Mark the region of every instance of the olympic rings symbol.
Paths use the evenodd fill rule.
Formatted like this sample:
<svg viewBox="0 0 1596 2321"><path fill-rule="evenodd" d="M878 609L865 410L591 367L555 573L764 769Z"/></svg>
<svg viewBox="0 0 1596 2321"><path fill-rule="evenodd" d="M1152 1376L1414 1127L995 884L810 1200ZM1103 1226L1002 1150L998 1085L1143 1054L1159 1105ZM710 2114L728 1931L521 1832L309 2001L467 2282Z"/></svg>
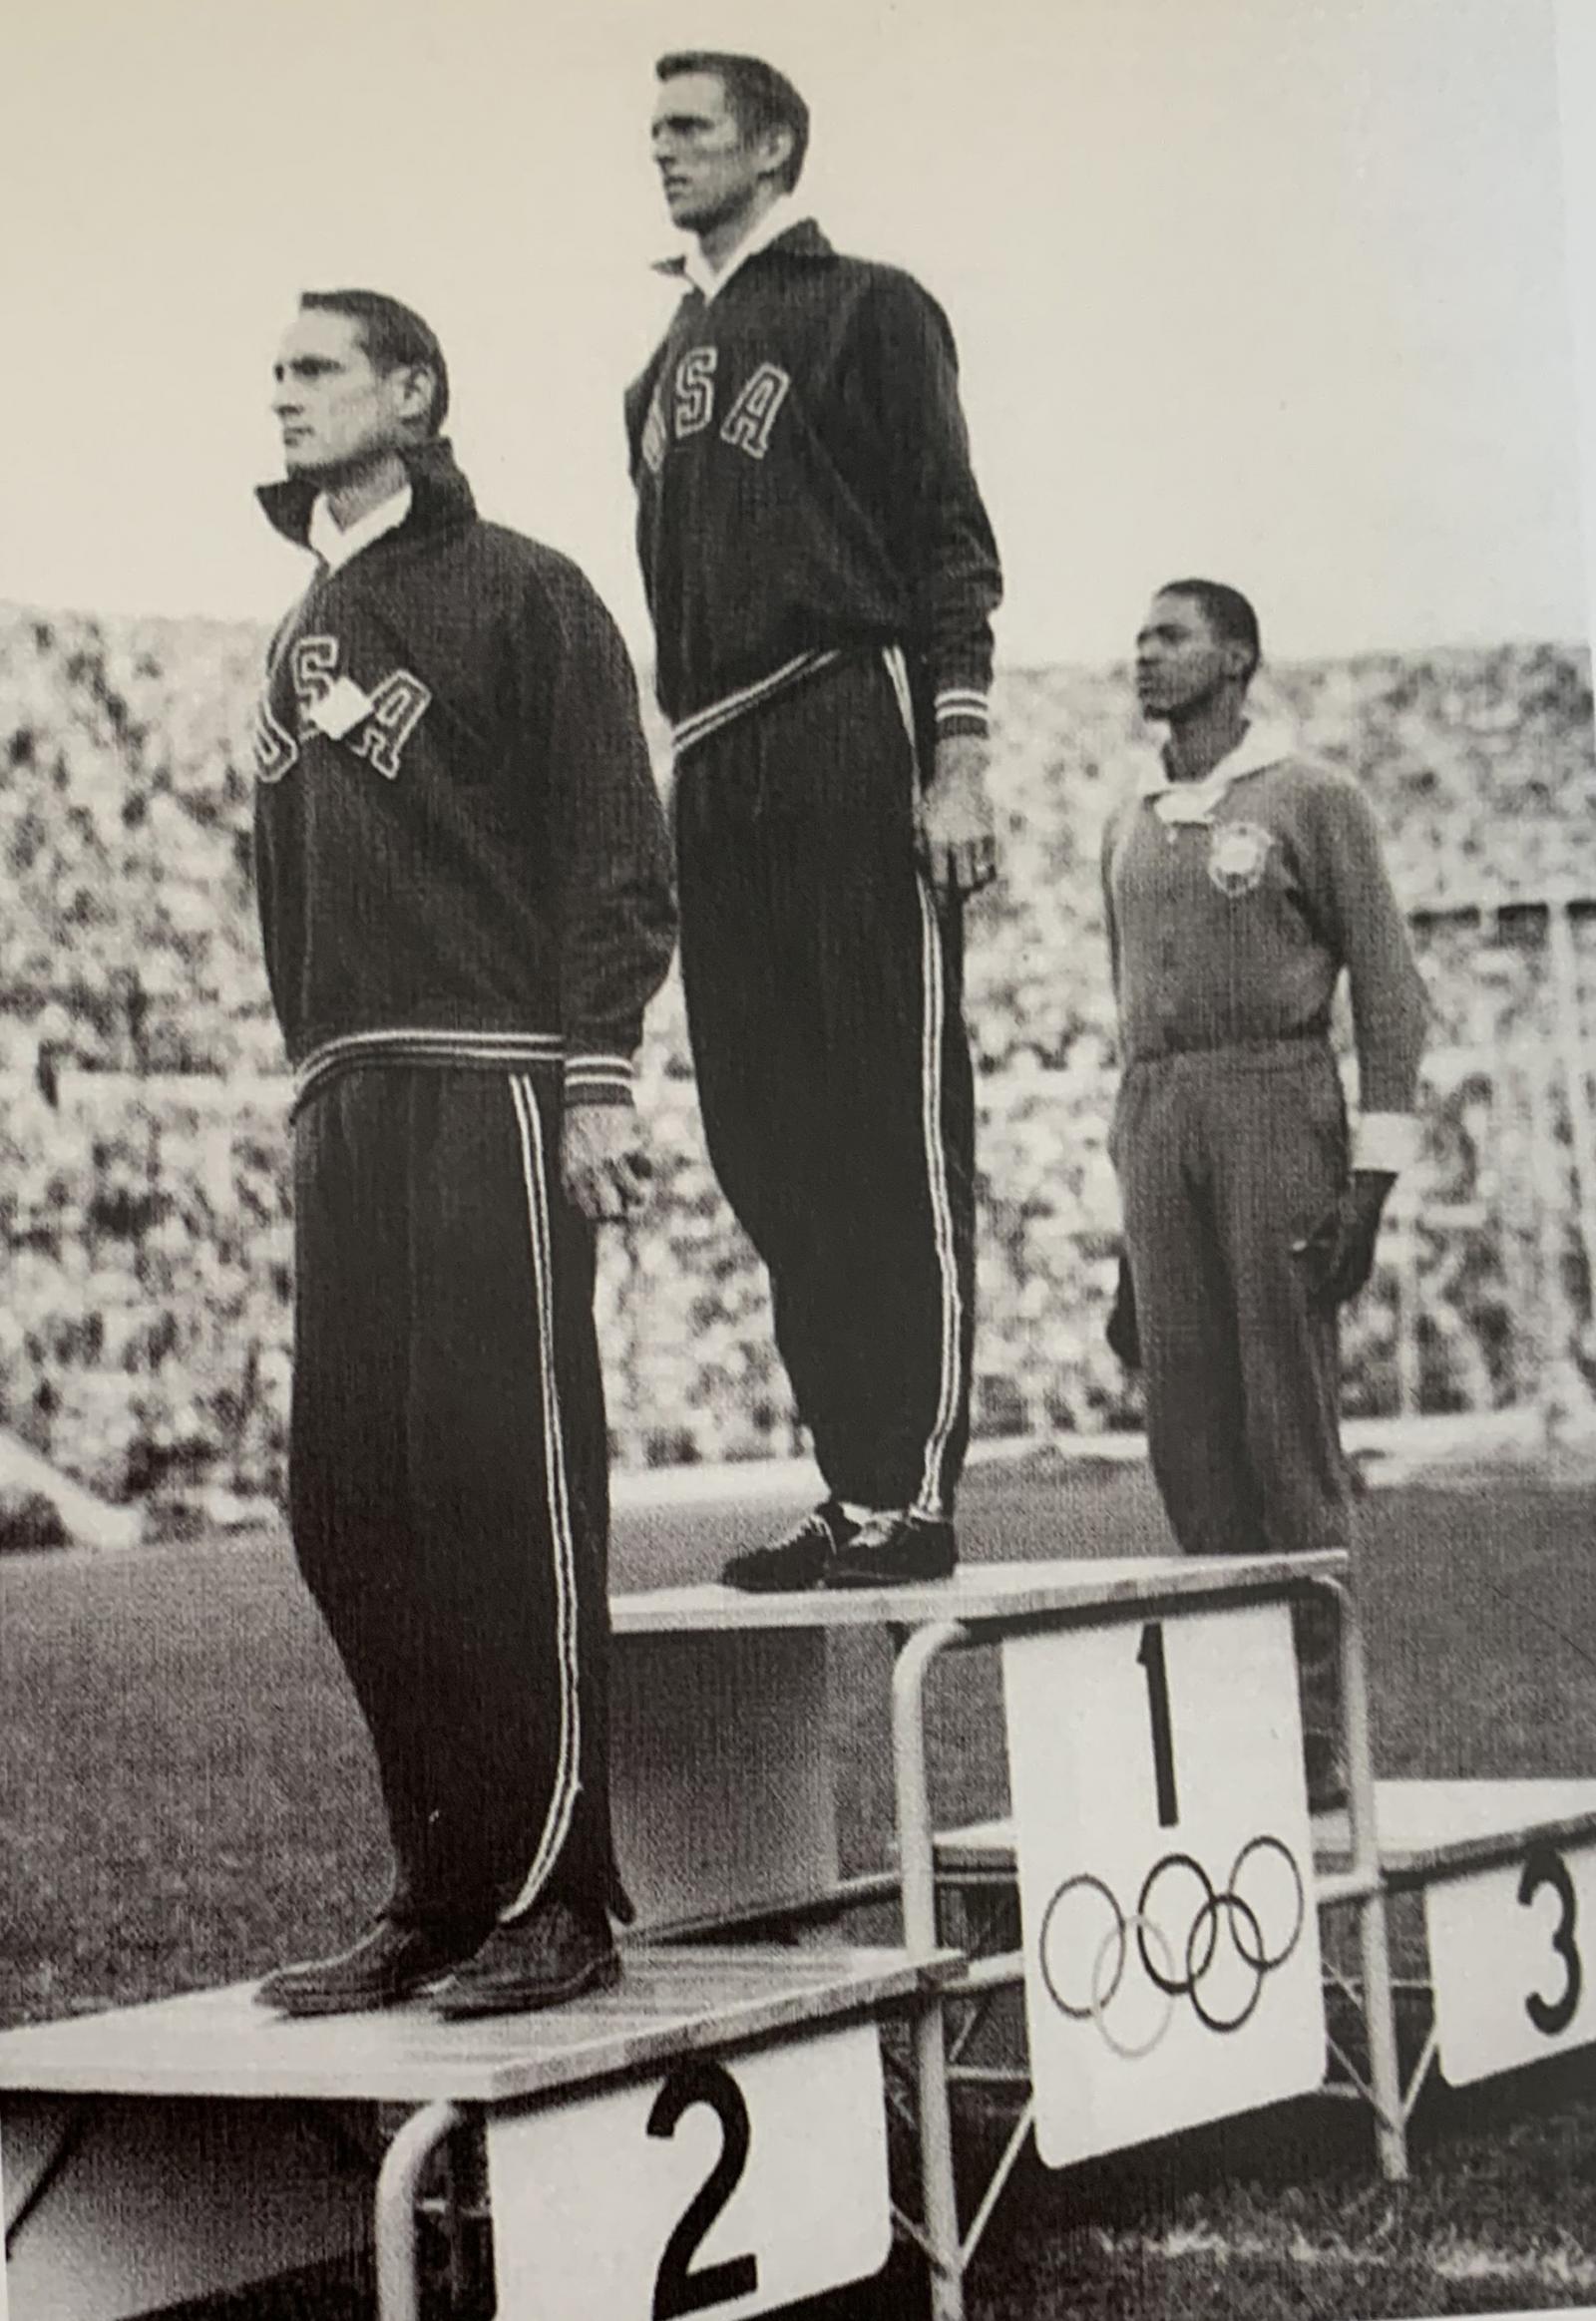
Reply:
<svg viewBox="0 0 1596 2321"><path fill-rule="evenodd" d="M1217 2035L1237 2032L1253 2017L1267 1977L1295 1954L1306 1924L1307 1898L1303 1875L1288 1845L1270 1833L1247 1839L1234 1858L1225 1886L1219 1889L1193 1854L1171 1851L1155 1861L1143 1881L1134 1908L1127 1913L1105 1880L1082 1871L1057 1887L1043 1916L1038 1947L1042 1980L1055 2007L1071 2020L1092 2021L1111 2050L1132 2061L1150 2052L1163 2037L1179 2000L1188 1999L1200 2024ZM1152 2028L1138 2037L1110 2025L1107 2014L1131 1983L1133 1959L1164 2006L1152 2010Z"/></svg>

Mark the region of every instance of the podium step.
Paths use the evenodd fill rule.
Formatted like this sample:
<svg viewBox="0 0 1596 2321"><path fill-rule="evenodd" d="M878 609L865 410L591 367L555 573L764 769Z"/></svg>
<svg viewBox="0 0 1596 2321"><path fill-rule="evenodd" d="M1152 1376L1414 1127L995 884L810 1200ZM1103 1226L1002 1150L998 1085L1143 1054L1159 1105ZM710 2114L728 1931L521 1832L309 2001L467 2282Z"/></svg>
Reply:
<svg viewBox="0 0 1596 2321"><path fill-rule="evenodd" d="M1564 1842L1596 1833L1596 1778L1483 1780L1396 1780L1376 1782L1376 1814L1382 1872L1393 1886L1416 1885L1509 1858L1531 1841ZM1010 1880L1014 1872L1013 1825L1008 1817L994 1817L939 1832L935 1843L938 1875L952 1884ZM1348 1814L1344 1811L1317 1816L1313 1823L1316 1866L1326 1871L1345 1866L1351 1856Z"/></svg>
<svg viewBox="0 0 1596 2321"><path fill-rule="evenodd" d="M1376 1814L1382 1870L1388 1884L1398 1890L1488 1866L1513 1857L1531 1842L1564 1843L1596 1833L1596 1778L1540 1779L1381 1780L1376 1785ZM1351 1855L1346 1811L1321 1818L1314 1823L1316 1861L1321 1868L1337 1867Z"/></svg>
<svg viewBox="0 0 1596 2321"><path fill-rule="evenodd" d="M55 2095L421 2103L439 2100L492 2104L548 2094L663 2064L681 2055L780 2036L907 1999L956 1958L918 1962L892 1949L799 1949L776 1945L626 1947L620 1985L586 2002L552 2011L447 2023L420 2002L374 2014L292 2021L257 2006L249 1983L0 2033L0 2092Z"/></svg>
<svg viewBox="0 0 1596 2321"><path fill-rule="evenodd" d="M766 2132L778 2131L818 2052L881 2095L874 2020L953 1972L957 1953L916 1960L900 1949L653 1945L627 1945L620 1985L586 2002L546 2012L447 2022L421 2002L371 2015L290 2021L259 2007L248 1983L0 2034L0 2137L4 2138L8 2278L17 2321L134 2321L315 2264L374 2240L381 2321L415 2321L420 2309L415 2215L423 2171L456 2128L479 2121L485 2132L488 2176L520 2187L540 2149L560 2149L579 2122L624 2116L636 2132L588 2182L603 2211L599 2251L631 2244L633 2195L645 2180L657 2209L662 2151L676 2115L659 2128L647 2110L685 2065L700 2076L676 2082L678 2109L720 2102L722 2128L747 2114L733 2071L759 2096ZM369 2115L386 2105L409 2114L382 2151ZM882 2240L891 2237L883 2141L878 2218ZM459 2230L447 2178L443 2197L451 2235ZM660 2255L645 2239L637 2263ZM557 2226L538 2239L540 2260Z"/></svg>

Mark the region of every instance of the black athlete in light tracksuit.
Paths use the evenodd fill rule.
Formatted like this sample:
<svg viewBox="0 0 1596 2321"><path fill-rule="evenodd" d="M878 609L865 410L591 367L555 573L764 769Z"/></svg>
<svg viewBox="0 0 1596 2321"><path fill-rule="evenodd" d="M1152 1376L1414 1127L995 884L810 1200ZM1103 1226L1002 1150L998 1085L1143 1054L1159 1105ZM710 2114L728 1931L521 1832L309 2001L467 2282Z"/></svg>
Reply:
<svg viewBox="0 0 1596 2321"><path fill-rule="evenodd" d="M608 1913L625 1914L611 1851L606 1772L607 1461L602 1391L593 1321L594 1221L631 1137L630 1054L670 954L673 919L665 838L624 647L581 572L549 549L481 519L446 444L382 428L389 497L341 536L316 467L260 493L273 525L328 557L274 640L257 728L258 901L272 995L293 1068L296 1298L290 1508L297 1559L347 1669L373 1741L397 1868L387 1910L353 1951L270 1976L260 1997L295 2015L389 2005L459 1967L437 2002L450 2014L549 2004L614 1977ZM336 445L342 391L358 445L372 393L402 376L358 306L305 305L279 366L279 409L290 448L320 419Z"/></svg>
<svg viewBox="0 0 1596 2321"><path fill-rule="evenodd" d="M723 1190L769 1270L776 1336L830 1495L783 1540L734 1558L723 1576L743 1588L865 1584L938 1576L954 1568L953 1502L966 1448L974 1314L973 1078L962 1014L962 892L991 876L993 840L981 779L998 567L970 464L951 330L937 303L902 271L841 256L781 199L807 118L791 87L749 59L691 56L662 60L653 142L674 217L699 237L676 316L626 402L640 557L657 641L656 684L673 735L675 832L688 1020L708 1147Z"/></svg>
<svg viewBox="0 0 1596 2321"><path fill-rule="evenodd" d="M1137 640L1137 687L1144 713L1169 724L1170 741L1106 824L1102 854L1104 904L1124 1069L1109 1140L1122 1196L1127 1261L1110 1341L1143 1367L1149 1456L1171 1526L1185 1552L1234 1556L1352 1549L1352 1481L1340 1438L1338 1309L1369 1280L1384 1200L1417 1147L1416 1090L1428 1005L1369 803L1354 779L1304 757L1287 735L1247 716L1246 697L1260 649L1255 613L1237 590L1199 579L1160 590ZM1306 1603L1297 1616L1311 1803L1329 1807L1342 1797L1331 1627ZM1361 1116L1351 1134L1329 1030L1333 996L1345 971L1356 1028Z"/></svg>

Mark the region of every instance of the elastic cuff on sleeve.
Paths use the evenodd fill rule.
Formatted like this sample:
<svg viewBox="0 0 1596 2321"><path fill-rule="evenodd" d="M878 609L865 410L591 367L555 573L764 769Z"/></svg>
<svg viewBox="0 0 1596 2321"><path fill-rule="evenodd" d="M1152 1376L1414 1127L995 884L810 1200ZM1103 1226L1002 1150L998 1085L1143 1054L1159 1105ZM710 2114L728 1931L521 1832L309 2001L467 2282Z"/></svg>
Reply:
<svg viewBox="0 0 1596 2321"><path fill-rule="evenodd" d="M969 733L986 737L990 729L988 697L985 691L977 687L950 686L939 689L935 702L935 721L938 734Z"/></svg>
<svg viewBox="0 0 1596 2321"><path fill-rule="evenodd" d="M579 1053L566 1056L564 1067L564 1083L566 1104L631 1104L634 1099L634 1068L630 1058L622 1055L596 1053Z"/></svg>
<svg viewBox="0 0 1596 2321"><path fill-rule="evenodd" d="M1356 1123L1352 1147L1352 1169L1396 1175L1412 1166L1418 1157L1421 1143L1421 1123L1413 1114L1372 1112L1362 1116Z"/></svg>

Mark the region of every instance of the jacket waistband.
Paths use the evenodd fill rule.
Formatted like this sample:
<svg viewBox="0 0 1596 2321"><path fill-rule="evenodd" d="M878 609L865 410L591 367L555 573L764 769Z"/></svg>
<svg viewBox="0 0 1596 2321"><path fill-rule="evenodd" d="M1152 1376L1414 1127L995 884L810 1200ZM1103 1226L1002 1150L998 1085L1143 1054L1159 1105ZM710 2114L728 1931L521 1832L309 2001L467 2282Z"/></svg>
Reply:
<svg viewBox="0 0 1596 2321"><path fill-rule="evenodd" d="M290 1116L330 1081L355 1066L460 1068L508 1071L562 1063L566 1049L558 1033L442 1030L426 1027L398 1027L342 1035L319 1044L296 1066Z"/></svg>
<svg viewBox="0 0 1596 2321"><path fill-rule="evenodd" d="M809 650L794 656L775 670L679 721L671 730L672 757L677 761L694 745L760 707L780 693L839 662L844 657L842 647Z"/></svg>

